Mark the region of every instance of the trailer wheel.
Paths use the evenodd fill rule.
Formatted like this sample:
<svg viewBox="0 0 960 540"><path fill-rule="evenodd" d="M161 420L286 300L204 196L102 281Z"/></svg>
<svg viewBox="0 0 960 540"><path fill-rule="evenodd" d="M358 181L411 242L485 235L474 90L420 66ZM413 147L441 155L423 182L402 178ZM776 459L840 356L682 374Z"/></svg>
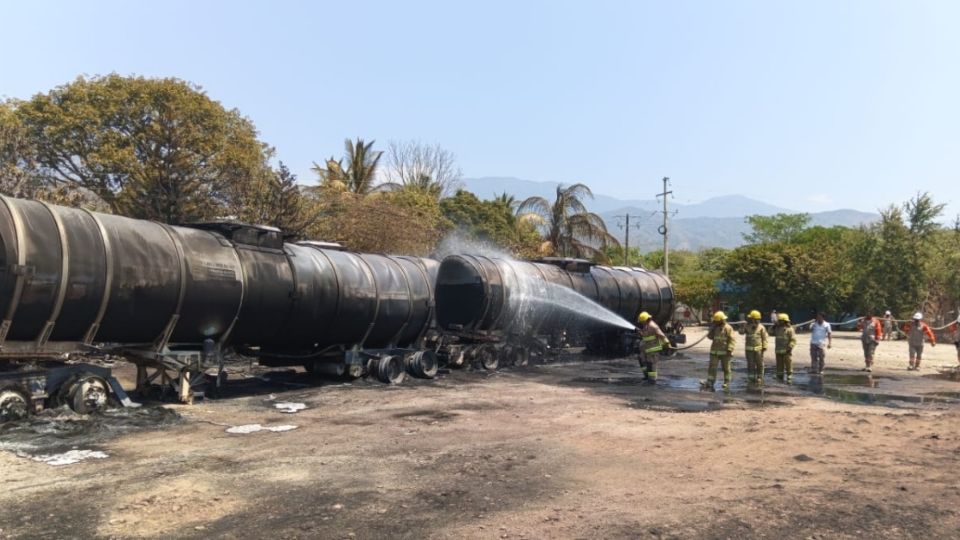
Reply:
<svg viewBox="0 0 960 540"><path fill-rule="evenodd" d="M488 345L481 345L476 352L476 357L482 367L487 370L490 371L496 370L499 366L499 361L498 352L495 347Z"/></svg>
<svg viewBox="0 0 960 540"><path fill-rule="evenodd" d="M29 415L29 400L23 392L12 388L0 389L0 422L5 422L23 419Z"/></svg>
<svg viewBox="0 0 960 540"><path fill-rule="evenodd" d="M405 365L401 356L384 356L373 363L376 371L375 376L382 382L388 384L399 384L405 379Z"/></svg>
<svg viewBox="0 0 960 540"><path fill-rule="evenodd" d="M514 366L524 366L528 365L530 356L530 352L526 347L518 346L511 349L511 361Z"/></svg>
<svg viewBox="0 0 960 540"><path fill-rule="evenodd" d="M449 367L459 368L463 366L466 361L466 354L464 349L458 346L454 346L449 348L445 355L446 359L446 365Z"/></svg>
<svg viewBox="0 0 960 540"><path fill-rule="evenodd" d="M438 371L438 363L436 354L431 350L422 350L409 355L406 359L408 370L414 377L430 379L435 377Z"/></svg>
<svg viewBox="0 0 960 540"><path fill-rule="evenodd" d="M82 374L72 382L66 385L65 402L72 410L79 414L88 414L106 409L110 393L108 384L105 380L98 376L90 374Z"/></svg>

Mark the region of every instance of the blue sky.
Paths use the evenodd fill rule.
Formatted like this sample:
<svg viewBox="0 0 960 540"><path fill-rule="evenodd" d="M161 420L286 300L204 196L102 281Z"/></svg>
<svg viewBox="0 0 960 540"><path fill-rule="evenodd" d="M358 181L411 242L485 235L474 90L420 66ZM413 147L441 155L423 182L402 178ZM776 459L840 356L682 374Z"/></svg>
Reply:
<svg viewBox="0 0 960 540"><path fill-rule="evenodd" d="M960 180L960 1L703 1L265 2L193 2L3 2L4 31L0 36L0 96L25 98L86 74L117 73L179 77L201 85L212 97L250 117L283 161L309 183L311 163L341 152L344 137L435 142L454 152L466 176L514 176L533 180L584 181L601 193L628 198L651 198L664 175L672 177L677 202L694 202L718 195L739 193L803 212L847 207L871 211L924 190L950 205L950 217L960 211Z"/></svg>

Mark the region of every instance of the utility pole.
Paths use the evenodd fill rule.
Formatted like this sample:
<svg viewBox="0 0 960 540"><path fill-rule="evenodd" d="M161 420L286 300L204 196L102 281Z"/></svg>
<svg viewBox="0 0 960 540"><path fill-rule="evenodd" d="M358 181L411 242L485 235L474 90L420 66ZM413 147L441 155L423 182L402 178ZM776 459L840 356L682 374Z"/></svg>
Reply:
<svg viewBox="0 0 960 540"><path fill-rule="evenodd" d="M674 193L668 190L669 181L669 177L663 177L663 192L658 194L657 197L663 197L663 224L658 231L663 237L663 245L664 263L663 267L665 276L669 278L669 263L668 238L669 234L668 225L668 218L670 214L668 210L668 196ZM675 216L676 211L672 212Z"/></svg>
<svg viewBox="0 0 960 540"><path fill-rule="evenodd" d="M629 238L630 222L631 218L640 218L644 216L632 215L628 213L624 215L613 216L618 220L619 227L625 230L624 257L624 266L629 266ZM619 219L623 219L626 223L619 223ZM639 222L634 226L639 228Z"/></svg>

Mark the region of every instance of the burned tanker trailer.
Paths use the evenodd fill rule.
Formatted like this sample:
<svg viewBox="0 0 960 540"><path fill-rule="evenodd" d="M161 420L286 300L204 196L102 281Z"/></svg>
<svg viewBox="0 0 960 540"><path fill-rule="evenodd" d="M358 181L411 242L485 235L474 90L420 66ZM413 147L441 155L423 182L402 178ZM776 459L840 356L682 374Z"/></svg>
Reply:
<svg viewBox="0 0 960 540"><path fill-rule="evenodd" d="M608 355L625 355L632 351L635 332L633 323L641 311L647 311L668 333L675 304L674 291L671 282L662 274L637 267L613 267L597 265L585 260L564 258L546 258L535 261L524 261L475 255L450 255L441 262L437 278L437 326L445 336L441 354L452 366L474 361L488 369L494 369L502 363L525 365L531 353L541 353L566 346L584 346L591 352ZM684 340L683 334L668 334L675 344Z"/></svg>
<svg viewBox="0 0 960 540"><path fill-rule="evenodd" d="M224 222L174 226L47 204L37 201L0 197L0 416L10 419L51 404L66 404L81 413L103 408L110 397L131 403L107 368L73 360L84 355L121 355L136 364L138 390L158 387L175 390L182 401L191 401L205 381L204 371L217 366L217 384L222 380L223 352L233 351L256 356L266 365L301 365L312 371L328 371L354 377L368 371L384 381L397 382L408 368L415 375L430 377L436 372L436 357L421 346L434 320L433 284L438 262L428 259L350 253L331 243L285 243L278 229Z"/></svg>

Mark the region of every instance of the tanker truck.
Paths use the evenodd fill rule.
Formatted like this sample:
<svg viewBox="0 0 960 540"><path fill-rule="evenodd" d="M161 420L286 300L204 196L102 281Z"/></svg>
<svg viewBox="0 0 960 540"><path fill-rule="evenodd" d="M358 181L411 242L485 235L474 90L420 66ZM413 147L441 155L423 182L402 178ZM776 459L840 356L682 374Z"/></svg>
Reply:
<svg viewBox="0 0 960 540"><path fill-rule="evenodd" d="M181 401L189 402L202 391L206 369L217 367L216 383L222 382L225 351L257 356L263 365L292 365L354 377L369 373L386 382L399 382L407 371L426 378L436 373L437 361L432 350L422 346L434 322L434 283L438 262L428 259L347 252L335 244L315 242L286 243L279 229L223 221L176 226L0 196L0 420L13 419L48 406L65 404L82 414L103 408L112 400L134 405L107 368L81 361L92 355L120 355L137 365L137 390L159 386L171 389Z"/></svg>
<svg viewBox="0 0 960 540"><path fill-rule="evenodd" d="M639 267L612 267L572 258L545 258L534 261L521 261L503 257L457 254L444 258L438 270L436 287L437 307L437 326L443 337L439 351L443 360L452 365L471 363L495 370L500 364L524 365L532 354L540 354L568 346L584 346L588 352L610 356L625 356L634 350L635 329L633 324L640 312L647 311L666 332L673 345L685 341L682 329L671 324L675 303L674 289L669 279L659 273Z"/></svg>

